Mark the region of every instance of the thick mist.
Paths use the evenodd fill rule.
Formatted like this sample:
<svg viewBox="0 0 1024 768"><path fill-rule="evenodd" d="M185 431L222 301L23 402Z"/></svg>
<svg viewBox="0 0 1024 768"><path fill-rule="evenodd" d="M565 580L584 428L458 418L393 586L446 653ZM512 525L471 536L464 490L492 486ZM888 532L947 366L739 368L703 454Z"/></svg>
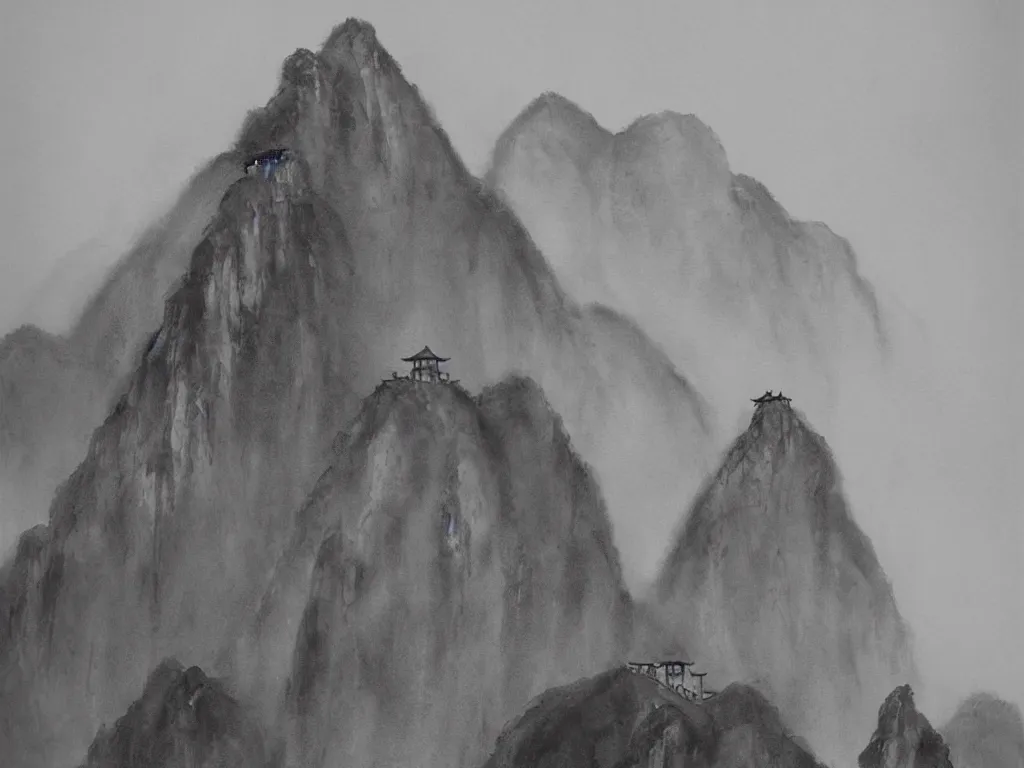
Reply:
<svg viewBox="0 0 1024 768"><path fill-rule="evenodd" d="M732 167L765 183L794 217L822 219L853 243L864 274L875 284L892 339L891 374L883 379L861 375L857 359L843 365L840 405L803 405L835 451L855 518L872 539L913 632L927 686L919 692L920 707L941 723L968 692L983 687L1024 703L1024 670L1014 650L1024 645L1021 501L1015 486L1022 460L1019 440L1020 324L1009 293L1020 283L1010 267L1020 249L1017 137L1022 135L1012 96L1021 92L1013 39L1016 4L994 1L968 5L914 3L894 11L886 4L788 3L738 14L738 4L648 4L627 19L611 4L555 3L544 9L465 6L445 13L408 3L353 4L344 11L367 16L430 99L457 147L479 171L504 126L537 94L554 89L575 99L616 130L641 114L667 109L696 113L721 136ZM5 245L0 251L0 333L29 320L53 331L66 331L138 226L184 186L196 167L228 145L246 109L265 100L281 60L299 45L310 45L339 19L336 3L309 2L277 15L271 3L253 3L245 15L226 4L175 5L173 12L125 8L106 2L58 9L22 3L3 24L0 133L18 149L6 167L11 181L0 194ZM772 387L800 397L801 382L775 379L748 394Z"/></svg>

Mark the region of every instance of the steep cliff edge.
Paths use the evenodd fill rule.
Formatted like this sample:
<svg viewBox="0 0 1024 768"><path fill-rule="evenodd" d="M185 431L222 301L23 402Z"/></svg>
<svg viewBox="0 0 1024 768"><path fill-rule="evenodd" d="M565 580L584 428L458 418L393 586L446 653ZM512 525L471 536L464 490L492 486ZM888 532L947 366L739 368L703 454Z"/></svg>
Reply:
<svg viewBox="0 0 1024 768"><path fill-rule="evenodd" d="M912 690L909 685L898 686L888 697L878 711L877 726L869 744L859 756L858 761L859 768L954 768L949 758L949 749L938 732L934 730L925 716L918 711L915 705Z"/></svg>
<svg viewBox="0 0 1024 768"><path fill-rule="evenodd" d="M285 63L280 93L247 121L234 153L239 160L252 149L285 144L292 155L273 175L245 177L230 186L192 254L188 272L165 304L162 326L142 344L123 397L93 436L85 458L57 493L43 545L8 570L26 577L2 592L8 609L0 613L1 705L23 713L36 727L0 733L0 750L16 765L34 765L32 751L83 750L99 725L125 711L152 668L165 656L185 657L215 674L231 667L235 631L255 608L290 537L289 521L322 470L332 439L397 359L428 342L454 360L456 376L474 390L514 372L532 373L563 419L575 447L600 478L612 515L624 545L639 557L651 527L669 526L676 500L690 495L711 450L701 399L658 350L629 322L602 307L580 308L565 297L518 221L468 176L416 92L402 77L367 24L351 21L334 31L319 54L300 50Z"/></svg>
<svg viewBox="0 0 1024 768"><path fill-rule="evenodd" d="M238 678L256 682L251 696L270 707L285 703L278 730L288 736L288 765L413 764L428 766L476 766L481 762L503 723L541 690L624 662L634 621L603 501L589 470L576 458L560 420L533 381L515 378L488 389L475 399L453 386L395 382L379 388L338 443L337 457L296 517L290 546L281 560L248 641L257 653L242 649Z"/></svg>
<svg viewBox="0 0 1024 768"><path fill-rule="evenodd" d="M967 698L958 708L955 714L941 730L942 737L949 747L949 757L952 764L958 768L1024 768L1024 720L1019 707L987 693L977 693Z"/></svg>
<svg viewBox="0 0 1024 768"><path fill-rule="evenodd" d="M78 295L73 302L84 306L66 334L54 335L30 326L15 330L0 342L0 550L7 552L22 529L45 521L56 487L70 475L87 451L91 434L102 422L129 383L126 378L136 369L143 346L161 324L164 302L186 272L193 253L215 215L225 191L243 175L237 158L233 155L217 157L193 177L174 207L151 227L107 275L93 274L99 266L83 264L80 259L62 267L62 274L51 277L60 286L55 292L64 295L72 290L89 291L92 284L100 284L94 295Z"/></svg>
<svg viewBox="0 0 1024 768"><path fill-rule="evenodd" d="M875 713L873 704L900 679L914 679L911 640L869 540L860 532L843 498L840 475L827 445L784 400L757 405L748 430L736 440L721 466L698 497L663 568L654 596L665 618L684 637L688 649L715 680L751 681L775 703L794 730L809 740L819 757L848 763L863 744L855 734L868 729Z"/></svg>
<svg viewBox="0 0 1024 768"><path fill-rule="evenodd" d="M885 363L888 337L874 291L860 273L851 246L822 224L795 221L760 182L730 170L725 151L714 132L696 117L668 112L643 116L614 134L573 103L550 92L536 99L509 126L496 143L487 180L510 204L540 245L569 294L581 301L599 301L632 316L678 364L690 370L699 389L707 393L725 429L734 429L741 399L770 382L800 382L802 402L814 413L829 414L844 386Z"/></svg>

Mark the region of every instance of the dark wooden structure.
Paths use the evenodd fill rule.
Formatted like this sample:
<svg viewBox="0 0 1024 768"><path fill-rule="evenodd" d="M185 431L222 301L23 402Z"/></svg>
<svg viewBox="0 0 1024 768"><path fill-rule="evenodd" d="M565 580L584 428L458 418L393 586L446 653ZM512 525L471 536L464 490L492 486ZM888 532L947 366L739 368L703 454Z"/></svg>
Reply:
<svg viewBox="0 0 1024 768"><path fill-rule="evenodd" d="M440 363L449 361L450 358L439 357L429 349L426 345L421 351L410 357L402 358L403 362L410 362L413 366L408 378L415 381L438 382L450 382L449 374L440 370Z"/></svg>
<svg viewBox="0 0 1024 768"><path fill-rule="evenodd" d="M781 391L777 394L773 394L771 390L767 390L765 394L755 399L750 400L757 405L762 405L766 403L780 401L788 403L791 402L791 398L784 397Z"/></svg>
<svg viewBox="0 0 1024 768"><path fill-rule="evenodd" d="M716 695L715 691L706 690L704 686L704 678L707 673L697 673L692 671L693 663L675 660L655 662L628 662L627 666L632 672L650 677L679 695L691 701L702 702Z"/></svg>

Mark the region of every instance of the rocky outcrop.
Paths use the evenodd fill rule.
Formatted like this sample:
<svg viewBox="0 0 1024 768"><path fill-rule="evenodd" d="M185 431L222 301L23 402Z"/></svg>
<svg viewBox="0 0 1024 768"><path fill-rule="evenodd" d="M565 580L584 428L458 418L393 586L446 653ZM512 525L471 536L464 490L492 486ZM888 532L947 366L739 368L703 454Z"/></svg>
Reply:
<svg viewBox="0 0 1024 768"><path fill-rule="evenodd" d="M645 676L621 668L547 692L533 701L527 711L504 729L485 768L525 768L529 766L570 768L596 766L603 768L667 768L671 766L722 768L729 766L776 766L780 768L815 768L819 765L811 754L787 732L771 706L755 690L742 686L731 686L705 705L687 701Z"/></svg>
<svg viewBox="0 0 1024 768"><path fill-rule="evenodd" d="M953 768L949 756L949 750L942 738L931 726L926 717L916 710L912 690L909 685L898 686L888 697L878 711L878 723L870 742L858 758L859 768Z"/></svg>
<svg viewBox="0 0 1024 768"><path fill-rule="evenodd" d="M222 681L209 678L199 667L185 668L175 660L169 659L161 663L151 674L140 697L112 727L102 729L88 750L87 758L80 768L134 768L139 765L151 768L263 768L267 761L261 730L244 707L228 692Z"/></svg>
<svg viewBox="0 0 1024 768"><path fill-rule="evenodd" d="M850 761L862 745L856 734L868 728L873 717L872 697L875 701L901 677L914 677L910 638L871 543L859 529L844 500L839 471L826 443L785 400L777 400L757 406L748 430L740 436L696 500L663 567L654 595L664 618L683 637L687 648L709 673L709 681L748 681L766 694L797 733L808 739L818 755L827 760Z"/></svg>

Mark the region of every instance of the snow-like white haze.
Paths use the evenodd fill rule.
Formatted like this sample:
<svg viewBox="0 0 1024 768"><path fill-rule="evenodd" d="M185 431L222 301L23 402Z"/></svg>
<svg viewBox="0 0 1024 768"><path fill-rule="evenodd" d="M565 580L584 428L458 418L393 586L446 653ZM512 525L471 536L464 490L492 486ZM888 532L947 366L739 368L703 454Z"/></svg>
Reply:
<svg viewBox="0 0 1024 768"><path fill-rule="evenodd" d="M248 109L264 103L276 87L281 61L298 47L316 48L334 25L351 15L365 18L428 101L471 169L482 173L499 133L540 92L555 91L580 104L611 130L619 130L639 115L668 109L697 115L720 136L733 170L761 180L794 218L823 221L854 244L862 273L878 288L882 305L898 306L899 391L863 385L860 428L847 409L839 436L825 435L836 451L856 518L873 541L916 638L918 659L929 685L919 703L933 722L943 722L967 693L982 687L1024 705L1024 521L1018 478L1024 469L1021 444L1022 316L1015 300L1021 279L1023 158L1021 8L1014 0L867 2L789 0L774 2L643 0L631 5L593 0L394 2L184 0L174 4L56 0L7 8L0 36L0 138L8 152L0 195L0 333L29 320L56 332L66 329L102 275L144 226L164 211L197 167L229 145ZM764 386L798 392L799 382L765 382Z"/></svg>

